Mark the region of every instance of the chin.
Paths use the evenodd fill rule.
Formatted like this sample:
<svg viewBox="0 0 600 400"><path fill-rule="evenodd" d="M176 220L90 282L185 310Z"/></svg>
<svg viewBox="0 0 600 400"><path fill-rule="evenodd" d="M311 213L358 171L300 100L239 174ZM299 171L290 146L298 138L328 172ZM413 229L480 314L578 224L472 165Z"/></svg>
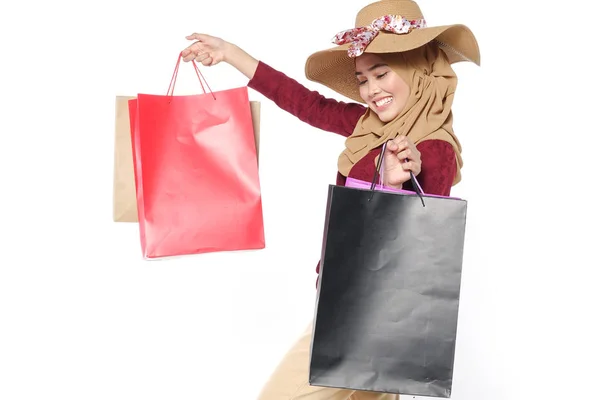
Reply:
<svg viewBox="0 0 600 400"><path fill-rule="evenodd" d="M388 112L384 113L380 113L382 114L376 113L381 121L385 123L389 122L394 119L394 117L391 113L387 113Z"/></svg>
<svg viewBox="0 0 600 400"><path fill-rule="evenodd" d="M392 110L386 110L383 112L379 113L375 110L372 107L371 109L378 117L382 122L386 123L392 121L399 113L396 112Z"/></svg>

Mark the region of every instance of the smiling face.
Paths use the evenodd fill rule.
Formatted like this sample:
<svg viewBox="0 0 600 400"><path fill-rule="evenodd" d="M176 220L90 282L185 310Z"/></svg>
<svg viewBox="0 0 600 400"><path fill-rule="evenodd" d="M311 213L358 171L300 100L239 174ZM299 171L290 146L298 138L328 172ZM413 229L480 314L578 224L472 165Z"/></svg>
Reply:
<svg viewBox="0 0 600 400"><path fill-rule="evenodd" d="M395 72L388 66L382 58L375 54L365 53L355 59L356 76L358 81L360 96L365 102L378 116L382 122L389 122L398 116L404 108L409 97L410 89L407 83Z"/></svg>

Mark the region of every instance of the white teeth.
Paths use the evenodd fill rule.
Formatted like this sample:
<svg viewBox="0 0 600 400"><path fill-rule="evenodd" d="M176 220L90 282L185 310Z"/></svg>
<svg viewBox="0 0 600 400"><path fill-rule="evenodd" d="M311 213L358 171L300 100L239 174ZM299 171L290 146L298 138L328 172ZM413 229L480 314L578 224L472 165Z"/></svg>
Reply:
<svg viewBox="0 0 600 400"><path fill-rule="evenodd" d="M376 102L376 106L381 107L382 105L390 103L392 101L392 97L388 97L383 99L382 99Z"/></svg>

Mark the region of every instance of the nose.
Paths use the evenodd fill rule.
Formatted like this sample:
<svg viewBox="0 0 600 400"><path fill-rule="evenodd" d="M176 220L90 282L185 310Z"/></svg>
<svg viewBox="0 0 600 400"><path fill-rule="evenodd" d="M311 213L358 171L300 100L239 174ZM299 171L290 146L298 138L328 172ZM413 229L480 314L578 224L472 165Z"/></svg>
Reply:
<svg viewBox="0 0 600 400"><path fill-rule="evenodd" d="M375 84L369 83L369 97L372 98L376 96L377 94L381 93L381 89Z"/></svg>

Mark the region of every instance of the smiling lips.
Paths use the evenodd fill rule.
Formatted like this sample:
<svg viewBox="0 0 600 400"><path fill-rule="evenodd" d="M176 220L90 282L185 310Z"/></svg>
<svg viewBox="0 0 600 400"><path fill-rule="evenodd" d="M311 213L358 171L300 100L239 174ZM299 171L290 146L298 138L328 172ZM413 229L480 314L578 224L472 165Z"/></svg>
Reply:
<svg viewBox="0 0 600 400"><path fill-rule="evenodd" d="M393 99L390 95L390 97L386 97L375 101L373 102L376 106L377 108L381 108L387 105L392 102Z"/></svg>

